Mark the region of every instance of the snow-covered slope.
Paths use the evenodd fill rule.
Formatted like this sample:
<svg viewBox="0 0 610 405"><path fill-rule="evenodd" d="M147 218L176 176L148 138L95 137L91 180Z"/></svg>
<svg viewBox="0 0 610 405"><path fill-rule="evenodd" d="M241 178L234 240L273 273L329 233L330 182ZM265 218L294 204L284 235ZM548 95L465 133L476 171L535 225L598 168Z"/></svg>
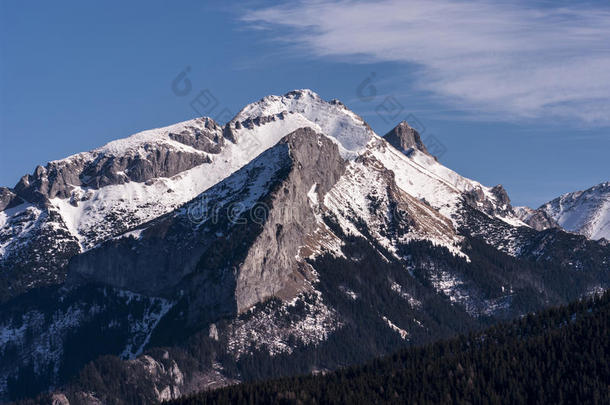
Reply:
<svg viewBox="0 0 610 405"><path fill-rule="evenodd" d="M552 218L563 228L568 231L584 235L591 239L597 240L603 238L610 240L610 182L604 182L583 191L578 191L564 194L557 198L541 206L538 210L542 211Z"/></svg>
<svg viewBox="0 0 610 405"><path fill-rule="evenodd" d="M274 144L284 135L300 127L308 126L317 131L328 136L338 143L341 155L345 157L353 157L358 155L375 134L363 119L348 109L339 100L325 101L313 91L306 89L289 92L283 96L268 96L245 107L237 115L229 124L232 128L238 124L241 128L236 129L238 141L246 136L255 138L254 142L265 144ZM259 131L254 127L261 125Z"/></svg>
<svg viewBox="0 0 610 405"><path fill-rule="evenodd" d="M411 149L405 154L385 143L378 140L371 145L370 151L385 167L394 172L398 186L411 195L425 202L453 221L457 225L459 221L458 210L465 199L476 208L489 215L503 220L512 225L521 226L526 225L514 215L510 206L510 202L501 186L491 187L484 186L478 182L464 177L439 163L434 157L415 149Z"/></svg>

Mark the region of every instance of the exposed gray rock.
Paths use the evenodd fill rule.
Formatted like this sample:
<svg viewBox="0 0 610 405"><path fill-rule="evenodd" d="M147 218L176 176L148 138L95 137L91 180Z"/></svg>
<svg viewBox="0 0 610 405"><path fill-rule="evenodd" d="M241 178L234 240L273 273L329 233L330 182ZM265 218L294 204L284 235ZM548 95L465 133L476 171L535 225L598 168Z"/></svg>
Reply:
<svg viewBox="0 0 610 405"><path fill-rule="evenodd" d="M141 234L135 237L127 236L108 241L97 248L75 257L69 265L69 283L74 284L86 282L96 282L147 294L175 294L176 290L192 291L192 307L211 309L204 316L211 321L224 314L242 311L271 296L292 297L301 289L307 276L295 257L307 233L313 231L316 221L307 196L308 191L317 183L317 192L322 197L343 173L345 163L340 156L337 145L325 136L317 134L312 129L304 128L292 133L252 162L178 211L141 226ZM203 200L213 216L194 224L189 214ZM231 214L236 207L242 210L242 215L232 218ZM258 198L250 205L238 205L252 198Z"/></svg>
<svg viewBox="0 0 610 405"><path fill-rule="evenodd" d="M167 352L158 358L155 358L150 355L145 355L141 356L136 359L127 361L122 364L124 375L128 375L128 380L123 383L130 385L137 385L141 387L139 392L140 400L145 401L142 403L160 403L174 399L185 393L181 389L185 386L184 375L174 360L169 357ZM100 396L96 393L80 391L70 392L70 396L75 404L97 405L98 404L113 403L117 398L108 398L104 396Z"/></svg>
<svg viewBox="0 0 610 405"><path fill-rule="evenodd" d="M50 162L44 167L38 166L33 173L23 176L14 188L14 192L24 199L33 203L44 204L49 198L69 198L75 186L87 187L95 189L109 185L126 183L130 181L143 182L160 177L170 177L204 163L211 161L207 153L215 154L220 152L224 144L223 129L210 118L201 118L194 121L194 125L188 126L180 133L167 133L168 138L205 153L180 149L168 143L158 142L142 143L137 150L129 150L122 154L109 153L102 149L72 156L66 159Z"/></svg>
<svg viewBox="0 0 610 405"><path fill-rule="evenodd" d="M214 121L210 118L205 117L197 120L203 123L202 124L203 128L198 128L188 129L178 133L169 132L169 137L172 139L199 150L214 154L220 153L221 150L224 145L224 139L222 135L222 128Z"/></svg>
<svg viewBox="0 0 610 405"><path fill-rule="evenodd" d="M510 206L510 199L506 191L501 184L498 184L491 189L492 194L496 197L497 201L500 205Z"/></svg>
<svg viewBox="0 0 610 405"><path fill-rule="evenodd" d="M394 128L383 137L393 146L404 153L408 153L409 149L416 149L429 155L429 153L421 139L420 134L405 121L402 121Z"/></svg>
<svg viewBox="0 0 610 405"><path fill-rule="evenodd" d="M301 266L295 259L298 250L304 243L305 236L314 231L317 224L307 196L309 190L315 185L320 200L342 175L345 169L345 164L339 153L338 146L325 136L316 133L310 128L302 128L284 138L280 144L288 144L293 162L293 168L279 190L274 192L269 202L271 209L263 230L250 249L244 263L240 267L236 289L237 308L240 313L254 304L274 295L294 295L300 288L304 275L299 272Z"/></svg>
<svg viewBox="0 0 610 405"><path fill-rule="evenodd" d="M56 393L52 395L51 400L51 405L70 405L70 403L64 393Z"/></svg>
<svg viewBox="0 0 610 405"><path fill-rule="evenodd" d="M512 207L507 193L502 185L497 185L490 189L494 198L489 198L481 187L476 187L469 191L463 193L463 196L466 203L474 208L482 211L490 215L507 215L512 213Z"/></svg>
<svg viewBox="0 0 610 405"><path fill-rule="evenodd" d="M6 187L0 187L0 211L11 208L23 203L23 200L19 197L10 189Z"/></svg>
<svg viewBox="0 0 610 405"><path fill-rule="evenodd" d="M551 228L558 228L559 226L554 219L547 214L544 210L534 210L528 207L515 207L514 210L515 214L524 222L530 226L534 229L540 231Z"/></svg>

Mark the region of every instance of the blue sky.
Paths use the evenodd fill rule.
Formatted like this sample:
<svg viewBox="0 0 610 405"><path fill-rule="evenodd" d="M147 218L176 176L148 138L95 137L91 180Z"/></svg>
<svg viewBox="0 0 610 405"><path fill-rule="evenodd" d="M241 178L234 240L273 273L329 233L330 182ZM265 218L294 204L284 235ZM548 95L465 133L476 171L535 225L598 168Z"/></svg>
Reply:
<svg viewBox="0 0 610 405"><path fill-rule="evenodd" d="M23 174L31 172L36 165L99 146L114 139L198 116L189 103L200 91L208 90L219 103L211 115L235 113L243 106L268 94L282 94L293 89L311 88L326 99L338 98L367 121L381 135L404 118L424 127L423 138L442 144L441 162L462 174L488 185L504 184L514 204L536 206L564 192L582 189L610 179L610 9L607 2L586 2L573 9L569 2L394 1L264 2L147 1L143 2L29 2L1 1L0 110L0 185L13 186ZM192 87L190 94L181 97L172 90L172 80L186 68Z"/></svg>

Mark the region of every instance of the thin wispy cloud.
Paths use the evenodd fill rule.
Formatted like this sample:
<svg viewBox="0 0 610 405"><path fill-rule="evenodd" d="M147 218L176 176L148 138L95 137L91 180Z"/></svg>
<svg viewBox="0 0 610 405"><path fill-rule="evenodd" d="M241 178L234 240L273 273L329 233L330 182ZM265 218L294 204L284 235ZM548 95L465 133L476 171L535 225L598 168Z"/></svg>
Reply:
<svg viewBox="0 0 610 405"><path fill-rule="evenodd" d="M243 20L258 27L267 26L279 31L276 36L291 45L306 50L319 57L340 57L359 58L364 62L402 62L418 67L409 77L418 90L425 90L454 106L479 109L487 118L490 114L507 119L539 118L571 120L594 125L610 126L610 7L587 5L553 8L551 3L535 6L525 3L437 0L400 0L364 1L343 0L327 2L296 2L248 11L242 16Z"/></svg>

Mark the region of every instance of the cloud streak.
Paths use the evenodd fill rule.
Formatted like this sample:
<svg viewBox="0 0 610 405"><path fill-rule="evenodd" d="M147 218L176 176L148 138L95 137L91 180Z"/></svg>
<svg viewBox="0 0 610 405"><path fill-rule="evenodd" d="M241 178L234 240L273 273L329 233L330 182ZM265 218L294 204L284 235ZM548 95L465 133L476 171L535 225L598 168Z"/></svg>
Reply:
<svg viewBox="0 0 610 405"><path fill-rule="evenodd" d="M610 8L601 6L555 7L540 3L535 7L522 3L440 0L431 1L413 0L408 2L395 0L367 1L340 0L328 2L299 2L252 10L242 15L242 21L283 31L278 38L300 49L304 48L318 57L349 57L364 62L401 62L417 67L410 75L417 89L431 92L453 106L480 110L486 117L490 114L509 120L538 118L574 120L591 125L610 126Z"/></svg>

